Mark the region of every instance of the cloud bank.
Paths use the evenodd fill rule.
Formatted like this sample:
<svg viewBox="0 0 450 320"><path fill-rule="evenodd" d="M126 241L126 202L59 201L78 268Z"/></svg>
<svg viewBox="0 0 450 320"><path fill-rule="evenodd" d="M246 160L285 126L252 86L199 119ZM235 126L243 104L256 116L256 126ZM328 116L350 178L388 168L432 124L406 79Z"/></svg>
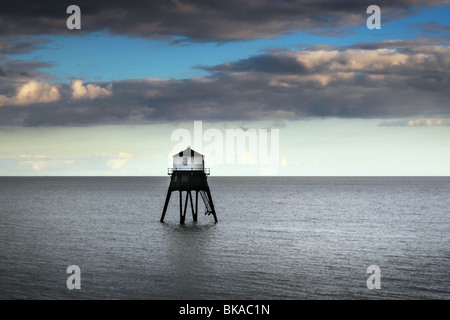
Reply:
<svg viewBox="0 0 450 320"><path fill-rule="evenodd" d="M226 1L220 0L162 0L142 1L138 0L118 1L101 0L97 1L78 0L76 4L81 8L82 18L82 29L90 32L103 31L135 37L152 38L173 37L198 41L228 41L275 37L297 30L304 30L320 34L340 34L347 26L365 25L367 7L373 4L373 1L362 0L335 1L329 0L314 1L294 0L254 0L250 1L230 0ZM73 3L69 1L58 1L42 0L38 2L30 0L23 0L0 4L0 29L5 36L50 34L72 34L66 27L66 20L69 16L66 12L66 8ZM407 0L395 1L379 0L375 3L383 9L383 21L387 22L404 17L425 6L449 4L447 0Z"/></svg>
<svg viewBox="0 0 450 320"><path fill-rule="evenodd" d="M16 124L25 126L84 125L108 123L147 123L163 121L190 121L199 119L212 121L269 119L276 120L311 117L376 118L395 118L414 117L431 118L450 117L450 48L446 46L432 45L401 46L402 40L397 40L394 47L388 42L373 43L369 49L365 43L345 48L331 47L317 47L295 50L273 50L245 59L214 66L197 66L209 72L208 76L180 80L158 79L139 79L119 81L111 83L91 83L86 85L80 80L75 80L69 85L30 81L17 88L15 96L0 95L0 125Z"/></svg>
<svg viewBox="0 0 450 320"><path fill-rule="evenodd" d="M53 64L47 61L12 60L9 55L32 52L48 41L30 35L71 34L66 27L68 1L31 1L27 0L0 5L0 118L0 126L79 126L103 124L133 124L203 120L216 121L239 120L266 120L301 119L310 117L439 119L450 118L449 98L450 72L450 49L447 42L432 38L388 40L355 44L341 47L318 45L295 50L274 49L243 59L222 64L196 67L207 72L208 76L182 79L136 79L116 81L110 83L98 82L84 83L82 79L75 79L68 83L51 83L52 76L40 70ZM140 2L98 1L94 3L82 0L76 3L82 10L82 27L85 32L100 31L136 37L153 38L171 38L175 41L231 41L274 37L298 30L321 34L340 33L355 25L365 25L367 1L275 1L271 0L237 1L168 0ZM384 22L400 18L415 12L424 6L443 5L449 1L402 0L398 1L379 1ZM448 30L448 26L427 22L417 27L432 33Z"/></svg>
<svg viewBox="0 0 450 320"><path fill-rule="evenodd" d="M40 103L48 103L58 101L60 97L60 94L58 88L59 85L54 85L44 82L38 82L34 80L31 80L26 83L18 87L15 95L11 96L4 95L0 95L0 107L4 105L11 105L20 106L33 104Z"/></svg>
<svg viewBox="0 0 450 320"><path fill-rule="evenodd" d="M81 80L73 80L70 86L72 90L72 98L75 99L94 99L99 97L103 97L112 95L112 93L111 89L103 88L97 85L93 84L83 85L83 81ZM108 86L111 87L111 85Z"/></svg>

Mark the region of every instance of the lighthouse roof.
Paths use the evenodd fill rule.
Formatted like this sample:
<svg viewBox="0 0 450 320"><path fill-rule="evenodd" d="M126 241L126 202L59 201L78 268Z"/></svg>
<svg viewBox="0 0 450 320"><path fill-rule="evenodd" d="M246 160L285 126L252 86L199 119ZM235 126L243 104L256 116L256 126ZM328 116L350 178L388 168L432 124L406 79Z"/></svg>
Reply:
<svg viewBox="0 0 450 320"><path fill-rule="evenodd" d="M190 146L183 151L180 151L180 152L172 156L175 157L183 157L183 155L190 155L192 157L203 157L205 156L196 151L190 148Z"/></svg>

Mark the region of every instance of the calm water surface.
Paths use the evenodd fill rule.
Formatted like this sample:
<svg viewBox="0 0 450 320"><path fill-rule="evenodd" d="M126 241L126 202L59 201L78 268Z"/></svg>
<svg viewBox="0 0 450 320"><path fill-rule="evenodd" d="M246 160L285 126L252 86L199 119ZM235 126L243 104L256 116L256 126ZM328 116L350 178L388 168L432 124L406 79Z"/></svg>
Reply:
<svg viewBox="0 0 450 320"><path fill-rule="evenodd" d="M0 299L335 299L450 299L450 178L442 177L378 177L374 178L326 177L211 177L209 182L219 221L216 225L212 216L199 215L198 222L194 224L189 211L184 226L178 224L178 198L173 196L163 225L159 221L170 177L68 177L0 178ZM369 290L366 285L367 268L377 264L381 270L381 290ZM81 270L81 290L67 290L68 265L78 265Z"/></svg>

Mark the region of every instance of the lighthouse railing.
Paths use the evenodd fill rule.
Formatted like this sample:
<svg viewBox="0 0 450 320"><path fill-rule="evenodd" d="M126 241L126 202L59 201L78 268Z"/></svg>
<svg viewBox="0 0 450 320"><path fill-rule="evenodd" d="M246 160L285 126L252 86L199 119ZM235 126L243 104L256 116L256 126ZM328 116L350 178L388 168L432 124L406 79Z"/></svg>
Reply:
<svg viewBox="0 0 450 320"><path fill-rule="evenodd" d="M206 175L210 175L210 168L196 169L192 168L188 169L184 168L168 168L168 175L172 175L175 172L186 172L184 171L200 172L198 171L205 173Z"/></svg>

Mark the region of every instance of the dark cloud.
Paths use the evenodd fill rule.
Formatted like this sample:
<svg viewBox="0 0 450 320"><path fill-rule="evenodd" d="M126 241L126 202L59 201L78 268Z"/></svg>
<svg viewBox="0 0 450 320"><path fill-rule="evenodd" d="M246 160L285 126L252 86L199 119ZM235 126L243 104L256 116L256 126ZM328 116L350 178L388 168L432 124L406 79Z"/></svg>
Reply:
<svg viewBox="0 0 450 320"><path fill-rule="evenodd" d="M18 36L20 37L0 37L0 57L5 55L14 54L20 54L30 52L39 48L41 44L49 42L45 39L37 39L29 37L24 37Z"/></svg>
<svg viewBox="0 0 450 320"><path fill-rule="evenodd" d="M14 83L21 82L38 77L44 79L52 77L47 73L40 71L40 69L51 67L53 63L40 61L28 61L13 59L10 57L19 54L28 53L40 48L41 44L49 42L45 39L39 39L28 37L22 37L12 38L0 37L0 95L4 94L7 92L11 91Z"/></svg>
<svg viewBox="0 0 450 320"><path fill-rule="evenodd" d="M446 32L450 31L450 25L440 25L433 21L429 22L427 22L418 24L418 25L424 32L429 33L439 33L443 31Z"/></svg>
<svg viewBox="0 0 450 320"><path fill-rule="evenodd" d="M47 78L51 76L46 73L37 71L42 68L47 68L53 65L51 64L53 63L38 61L9 60L1 61L2 67L0 70L4 70L0 73L0 77L4 77L0 79L0 83L1 85L1 80L11 82L17 81L19 79L23 80L25 78L34 78L38 77L43 78Z"/></svg>
<svg viewBox="0 0 450 320"><path fill-rule="evenodd" d="M223 41L275 37L299 29L322 34L341 34L348 31L347 26L364 25L367 18L366 9L373 1L350 0L340 1L261 0L257 1L224 0L158 0L146 1L130 0L126 1L110 0L94 1L80 0L76 1L82 12L82 31L71 31L66 28L66 20L69 16L66 12L67 7L75 3L71 1L29 0L4 2L0 6L0 34L8 36L50 34L77 34L81 32L104 31L136 37L154 38L175 36L198 41ZM413 10L426 6L445 4L445 0L405 0L397 1L379 0L376 4L382 8L383 20L385 22L403 17L414 12Z"/></svg>
<svg viewBox="0 0 450 320"><path fill-rule="evenodd" d="M440 38L422 37L424 38L412 39L398 39L388 40L373 42L364 42L351 45L347 46L340 47L338 48L345 49L363 49L367 50L386 49L397 49L401 50L404 49L408 50L413 49L417 47L423 46L442 45L450 45L450 36L446 39ZM337 48L329 46L327 50L333 50ZM319 49L325 49L323 48L316 48ZM311 49L315 49L312 46Z"/></svg>
<svg viewBox="0 0 450 320"><path fill-rule="evenodd" d="M269 54L264 54L232 63L228 63L210 67L197 67L205 70L213 72L256 72L273 73L292 74L296 74L305 72L305 67L293 57L287 56L276 56Z"/></svg>

